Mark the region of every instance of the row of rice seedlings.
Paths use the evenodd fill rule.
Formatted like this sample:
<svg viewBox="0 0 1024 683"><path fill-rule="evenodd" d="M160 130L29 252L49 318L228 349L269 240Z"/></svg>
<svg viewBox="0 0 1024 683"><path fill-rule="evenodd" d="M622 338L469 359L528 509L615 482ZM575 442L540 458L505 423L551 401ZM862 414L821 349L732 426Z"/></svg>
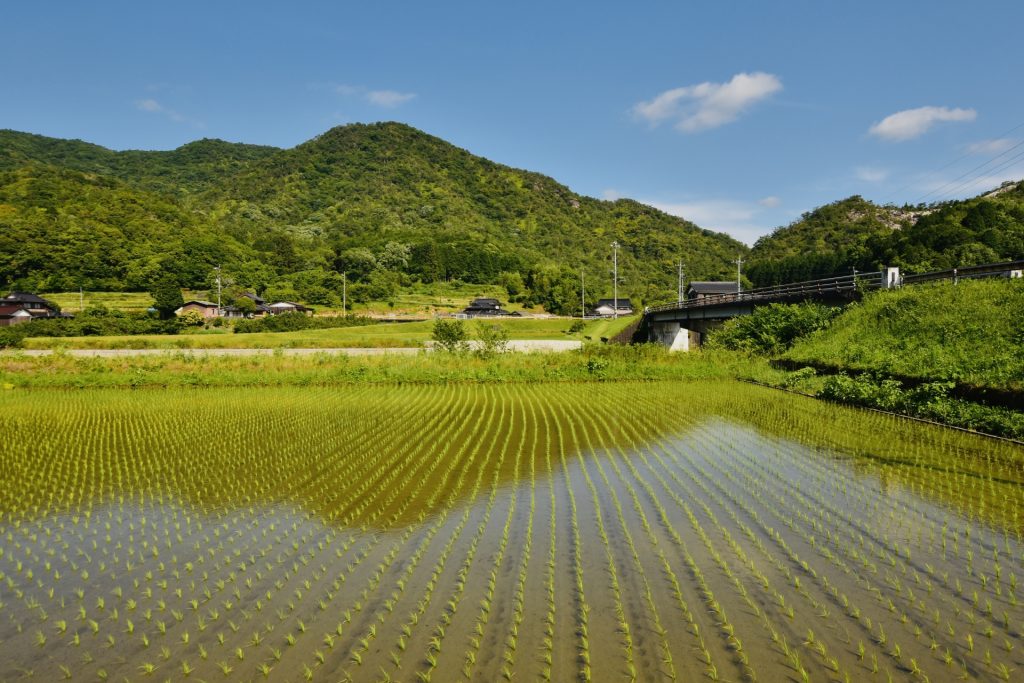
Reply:
<svg viewBox="0 0 1024 683"><path fill-rule="evenodd" d="M476 656L484 640L490 618L496 606L495 592L499 574L508 545L511 529L517 506L517 497L514 493L508 497L508 509L502 531L502 535L497 548L493 553L491 565L489 569L484 593L479 602L479 607L474 621L472 634L467 637L468 645L461 671L466 679L471 679L476 663ZM526 436L525 430L519 430L519 441L515 449L515 462L513 472L513 490L518 488L520 467ZM515 650L506 651L506 658L501 664L501 678L511 681ZM499 484L499 472L495 471L494 476L493 491L497 491ZM512 431L510 427L506 432L506 447ZM520 399L518 408L522 414L524 410Z"/></svg>
<svg viewBox="0 0 1024 683"><path fill-rule="evenodd" d="M920 627L915 627L915 636L920 635L921 631ZM818 550L827 557L826 549L819 547ZM901 622L906 622L905 613L901 618ZM891 651L899 652L899 648L895 648ZM915 668L915 664L911 664L911 668ZM874 590L878 591L878 589L874 589ZM890 605L892 604L890 599ZM835 589L832 590L835 592Z"/></svg>
<svg viewBox="0 0 1024 683"><path fill-rule="evenodd" d="M694 494L679 477L674 477L675 482L681 486L687 498L695 500L711 523L715 526L734 554L756 579L753 583L757 590L765 595L766 603L773 605L792 621L795 615L792 605L787 606L785 593L774 587L767 575L760 571L725 525L718 521L717 517L706 501L711 500L722 510L732 512L731 508L705 483L715 481L713 476L698 467L701 477L687 468L683 470L700 491ZM781 650L787 662L801 678L810 677L798 656L792 649L776 624L754 604L745 591L741 591L742 596L770 635L772 643ZM808 603L811 613L827 620L828 610L800 586L799 578L794 576L788 567L774 556L763 544L755 543L759 550L778 571L783 574L796 590L797 595ZM834 675L843 674L837 659L829 657L824 644L814 642L813 637L809 642L821 657L823 665ZM742 523L734 519L740 529Z"/></svg>
<svg viewBox="0 0 1024 683"><path fill-rule="evenodd" d="M434 462L449 462L443 480L448 480L458 466L458 476L454 485L450 487L450 495L443 503L439 518L421 547L424 552L436 532L445 526L458 498L463 492L463 483L476 464L476 476L469 496L472 501L477 497L485 469L482 463L475 462L487 442L477 436L485 420L462 420L451 438L442 441L442 457L436 458ZM418 597L411 593L406 603L416 599L415 607L399 627L400 633L395 636L395 647L389 651L390 665L381 668L386 677L398 674L416 628L431 603L433 595L455 544L470 518L471 508L466 506L438 556L423 590ZM415 566L398 581L413 583ZM358 655L353 659L357 666L362 666L362 656ZM451 451L452 444L461 444L457 450ZM420 483L426 483L430 478L423 478ZM484 452L485 459L490 453ZM421 556L421 550L416 553ZM396 607L391 612L400 609Z"/></svg>
<svg viewBox="0 0 1024 683"><path fill-rule="evenodd" d="M453 590L442 607L437 621L430 632L429 641L424 651L421 666L415 672L417 679L425 682L431 680L449 628L461 602L477 551L487 529L494 506L498 489L498 478L495 474L480 521L458 570ZM489 458L508 418L506 405L502 402L500 416L496 426L493 430L493 441L489 448L484 449L485 455ZM499 472L509 449L503 446L499 451L498 460L494 467L495 473ZM478 485L486 468L486 461L480 465ZM435 576L439 577L444 565L439 565L435 570ZM429 590L437 579L433 578L427 585ZM492 425L494 420L488 420Z"/></svg>
<svg viewBox="0 0 1024 683"><path fill-rule="evenodd" d="M822 573L820 576L818 571L814 571L812 575L812 579L817 582L824 584L824 590L829 597L834 599L838 602L839 595L837 590L829 584L828 576ZM823 654L824 647L820 640L814 638L813 631L809 631L805 644L813 647ZM798 583L794 583L798 589L798 593L807 595L806 587L800 587ZM804 563L805 561L796 556L793 559L794 563ZM822 615L828 617L827 608L822 607Z"/></svg>
<svg viewBox="0 0 1024 683"><path fill-rule="evenodd" d="M615 509L620 531L629 549L633 567L624 567L623 575L633 580L639 579L641 590L646 607L645 617L651 621L651 628L658 637L658 661L645 667L644 680L650 680L654 670L675 681L677 674L668 638L668 632L662 624L660 613L656 604L647 575L627 523L625 514L618 496L602 463L602 458L594 457L591 461L596 468ZM616 476L616 481L625 487L634 504L634 510L653 548L658 549L658 541L652 532L648 521L630 481L624 477L613 457L611 451L605 448L604 453ZM596 454L596 448L592 441L592 435L600 434L600 422L611 424L612 415L605 409L582 411L586 423L582 425L583 441L588 451ZM586 473L587 465L578 453L581 469ZM636 678L636 669L628 671L631 678ZM644 635L641 631L638 635L642 640ZM621 429L629 429L628 424ZM588 482L592 482L588 474Z"/></svg>
<svg viewBox="0 0 1024 683"><path fill-rule="evenodd" d="M718 668L710 651L703 638L699 625L682 594L681 588L669 563L665 561L662 565L667 568L667 573L671 578L676 603L683 615L695 640L695 650L702 665L704 675L713 680L720 678ZM668 518L662 514L662 521L674 543L682 553L692 578L697 582L702 596L711 613L715 614L720 621L724 615L698 564L689 551L684 540L675 530ZM674 671L675 663L673 659L670 672ZM661 513L664 513L664 508L660 508ZM662 646L663 657L665 650Z"/></svg>
<svg viewBox="0 0 1024 683"><path fill-rule="evenodd" d="M144 633L143 636L144 638ZM202 557L201 558L202 560Z"/></svg>
<svg viewBox="0 0 1024 683"><path fill-rule="evenodd" d="M592 680L591 654L589 624L589 614L591 609L586 597L582 555L583 549L576 498L572 488L570 475L566 456L566 435L561 423L559 412L544 410L545 420L549 414L554 417L554 431L557 436L559 463L570 510L570 544L573 556L572 562L574 607L576 646L576 679L588 683Z"/></svg>

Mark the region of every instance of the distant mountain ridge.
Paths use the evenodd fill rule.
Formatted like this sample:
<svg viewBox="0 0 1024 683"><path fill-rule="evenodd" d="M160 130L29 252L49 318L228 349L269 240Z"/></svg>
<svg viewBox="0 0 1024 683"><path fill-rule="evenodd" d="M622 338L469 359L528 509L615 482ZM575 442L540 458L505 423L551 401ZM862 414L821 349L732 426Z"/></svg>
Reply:
<svg viewBox="0 0 1024 683"><path fill-rule="evenodd" d="M695 277L727 277L735 255L748 252L745 244L631 200L605 201L579 195L549 177L491 162L401 123L338 126L289 150L203 139L166 152L114 151L89 143L0 130L0 246L0 282L48 290L75 288L142 289L161 271L175 272L185 287L206 285L211 268L220 262L243 285L261 288L312 271L330 274L342 269L368 281L390 243L409 248L405 263L387 267L401 278L494 281L503 273L520 275L526 289L568 289L583 270L596 298L606 280L610 291L610 242L619 240L622 289L641 300L655 300L675 291L675 263L682 257ZM368 251L377 264L361 273L352 259L365 258Z"/></svg>
<svg viewBox="0 0 1024 683"><path fill-rule="evenodd" d="M874 270L883 265L898 266L911 273L1004 261L1024 259L1024 181L1013 181L971 199L918 206L881 206L857 196L835 202L806 213L798 220L758 240L752 249L749 258L748 274L755 285L768 285L860 271Z"/></svg>
<svg viewBox="0 0 1024 683"><path fill-rule="evenodd" d="M592 300L611 294L610 243L620 242L620 294L644 303L675 298L677 261L684 260L688 279L733 279L735 257L746 258L745 275L757 286L893 265L916 271L1024 257L1024 190L1018 182L969 200L915 207L880 206L857 196L820 207L761 239L750 249L736 240L632 200L605 201L583 196L545 175L500 165L402 123L341 125L291 149L202 139L168 151L113 151L92 143L0 130L0 285L40 291L146 289L163 273L172 273L184 287L206 288L216 264L239 286L328 303L340 288L341 271L367 296L386 298L401 283L453 279L506 284L511 296L555 310L578 308L582 275Z"/></svg>

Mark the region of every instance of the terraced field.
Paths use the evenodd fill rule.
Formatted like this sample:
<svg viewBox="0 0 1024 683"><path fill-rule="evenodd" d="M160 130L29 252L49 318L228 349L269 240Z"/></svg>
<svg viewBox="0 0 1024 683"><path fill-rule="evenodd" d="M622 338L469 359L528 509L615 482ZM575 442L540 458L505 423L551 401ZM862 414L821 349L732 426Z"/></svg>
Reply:
<svg viewBox="0 0 1024 683"><path fill-rule="evenodd" d="M1024 669L1024 611L1016 594L1023 571L1024 451L1015 446L734 383L613 384L170 390L0 391L0 681L186 681L584 681L759 680L763 681L1012 680Z"/></svg>

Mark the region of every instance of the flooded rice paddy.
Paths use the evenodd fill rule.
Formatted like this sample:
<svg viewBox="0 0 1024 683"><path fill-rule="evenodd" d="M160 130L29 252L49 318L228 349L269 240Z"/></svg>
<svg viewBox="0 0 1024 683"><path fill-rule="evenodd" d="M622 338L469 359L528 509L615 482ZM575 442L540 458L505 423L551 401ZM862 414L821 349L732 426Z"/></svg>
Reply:
<svg viewBox="0 0 1024 683"><path fill-rule="evenodd" d="M146 391L4 392L0 398L0 681L461 681L741 681L1017 680L1024 669L1024 612L1016 592L1023 575L1024 451L1011 445L734 383L582 385Z"/></svg>

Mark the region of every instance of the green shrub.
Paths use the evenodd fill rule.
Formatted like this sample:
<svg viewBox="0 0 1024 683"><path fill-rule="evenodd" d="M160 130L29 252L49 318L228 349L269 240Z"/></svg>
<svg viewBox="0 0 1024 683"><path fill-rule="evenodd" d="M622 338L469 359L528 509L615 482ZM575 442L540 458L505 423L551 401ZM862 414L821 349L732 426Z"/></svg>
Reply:
<svg viewBox="0 0 1024 683"><path fill-rule="evenodd" d="M464 325L461 320L454 319L438 318L433 325L432 338L438 350L455 353L464 351L468 349L468 336Z"/></svg>
<svg viewBox="0 0 1024 683"><path fill-rule="evenodd" d="M751 315L733 318L709 336L708 344L710 348L722 348L754 353L777 354L791 347L797 339L826 327L839 313L841 309L814 303L795 304L773 304L755 309Z"/></svg>

